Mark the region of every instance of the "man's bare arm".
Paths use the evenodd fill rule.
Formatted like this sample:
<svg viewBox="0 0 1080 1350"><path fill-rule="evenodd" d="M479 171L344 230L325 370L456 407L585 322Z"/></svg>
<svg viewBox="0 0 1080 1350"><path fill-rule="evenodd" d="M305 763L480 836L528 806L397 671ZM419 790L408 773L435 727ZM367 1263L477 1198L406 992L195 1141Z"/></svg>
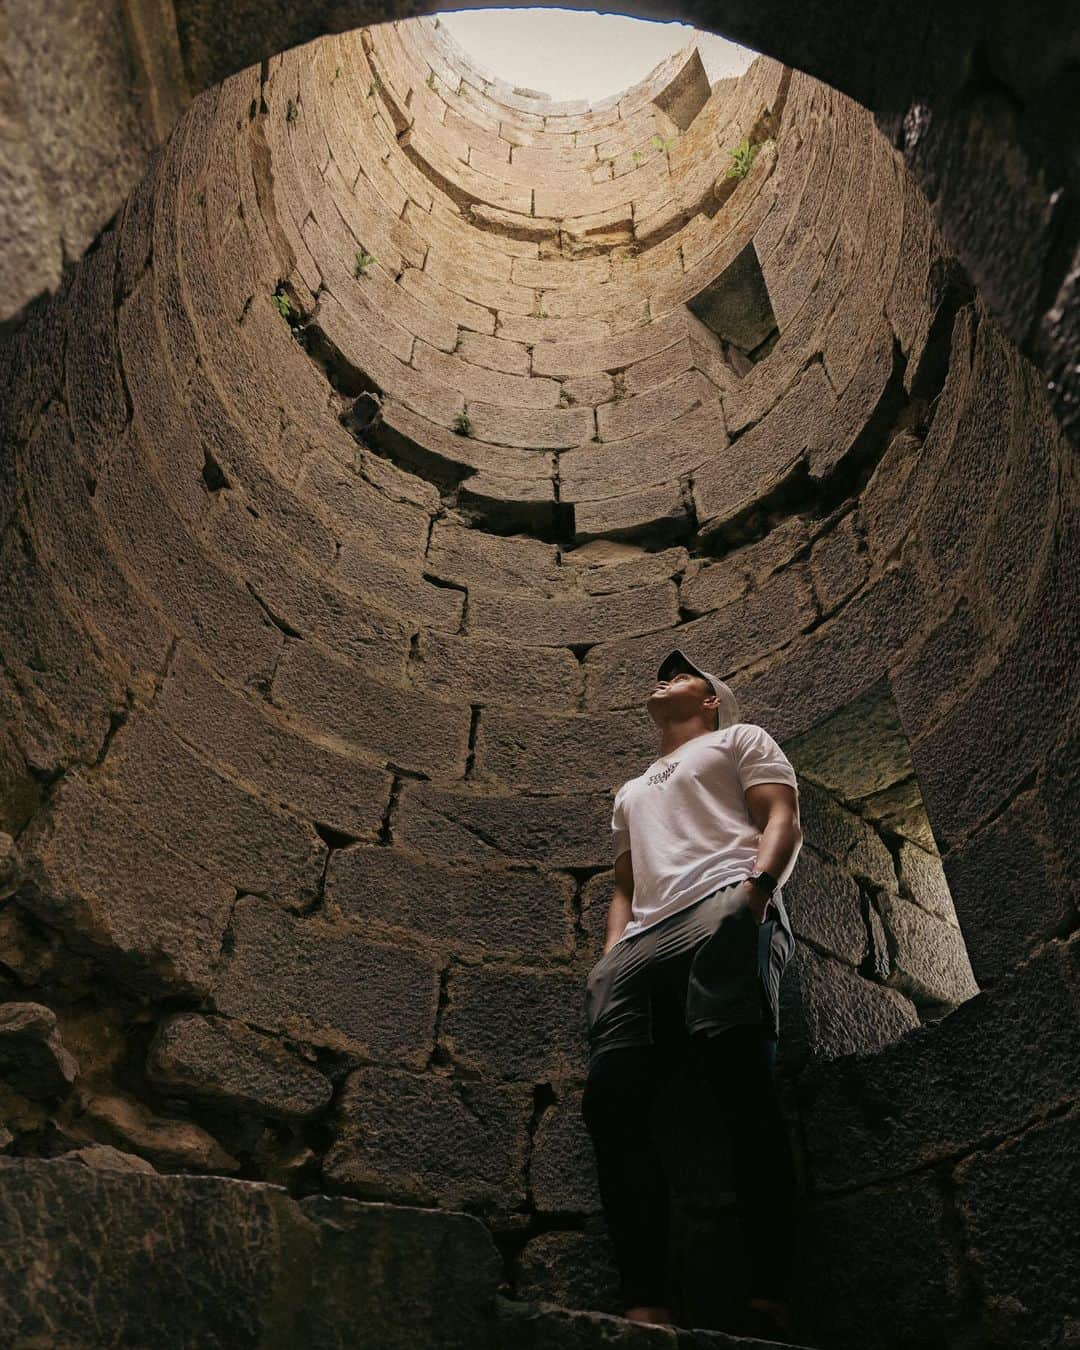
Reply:
<svg viewBox="0 0 1080 1350"><path fill-rule="evenodd" d="M755 862L754 871L766 871L781 886L794 868L803 839L799 818L798 797L794 788L785 783L762 783L749 786L744 793L749 813L761 836ZM767 907L768 900L755 887L751 887L760 922Z"/></svg>
<svg viewBox="0 0 1080 1350"><path fill-rule="evenodd" d="M612 899L608 910L604 954L618 940L632 916L632 899L634 891L634 881L631 850L625 850L617 858L614 865L615 880Z"/></svg>

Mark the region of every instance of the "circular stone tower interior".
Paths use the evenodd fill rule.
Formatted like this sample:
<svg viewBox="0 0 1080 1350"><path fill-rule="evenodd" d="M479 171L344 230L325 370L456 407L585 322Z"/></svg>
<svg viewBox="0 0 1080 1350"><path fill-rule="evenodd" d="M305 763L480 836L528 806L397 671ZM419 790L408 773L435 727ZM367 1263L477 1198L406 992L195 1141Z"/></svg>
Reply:
<svg viewBox="0 0 1080 1350"><path fill-rule="evenodd" d="M1076 612L1076 469L1036 371L1004 335L939 235L922 192L864 107L768 57L712 85L693 43L632 88L599 103L557 103L482 71L433 18L327 36L237 73L196 98L115 218L5 339L0 538L0 1153L0 1224L17 1225L25 1262L82 1248L46 1222L57 1204L76 1227L118 1193L122 1214L92 1244L111 1308L151 1225L174 1250L162 1305L186 1310L146 1343L260 1345L299 1327L313 1344L335 1344L335 1319L393 1317L369 1291L385 1280L430 1316L395 1345L563 1345L560 1319L621 1310L580 1103L585 1072L584 979L601 952L611 883L611 792L656 755L645 699L660 658L676 645L722 676L797 767L804 844L785 894L799 946L784 976L779 1071L803 1192L798 1274L805 1315L829 1347L1054 1345L1075 1288L1055 1197L1075 1139L1075 790L1076 678L1065 617ZM654 1120L672 1182L676 1272L684 1326L723 1327L740 1294L723 1254L735 1245L732 1172L712 1103L681 1080ZM81 1304L57 1277L47 1325L59 1336ZM192 1243L218 1254L212 1298L190 1253ZM318 1272L265 1294L299 1260ZM12 1299L28 1297L12 1261Z"/></svg>

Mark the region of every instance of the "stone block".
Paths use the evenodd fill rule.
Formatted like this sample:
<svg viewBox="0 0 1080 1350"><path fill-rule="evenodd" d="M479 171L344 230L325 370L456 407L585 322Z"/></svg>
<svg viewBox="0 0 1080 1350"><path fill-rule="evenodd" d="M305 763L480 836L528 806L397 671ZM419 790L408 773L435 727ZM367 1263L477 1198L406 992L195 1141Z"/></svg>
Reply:
<svg viewBox="0 0 1080 1350"><path fill-rule="evenodd" d="M327 582L349 594L354 594L378 608L403 616L407 621L420 620L430 626L455 632L460 626L464 596L433 584L419 574L388 559L368 540L349 539L342 542L333 573Z"/></svg>
<svg viewBox="0 0 1080 1350"><path fill-rule="evenodd" d="M872 982L838 961L820 955L801 941L781 982L781 1047L785 1062L798 1069L812 1062L835 1059L855 1053L876 1050L920 1026L915 1006L897 990Z"/></svg>
<svg viewBox="0 0 1080 1350"><path fill-rule="evenodd" d="M671 490L677 477L691 473L726 450L728 440L721 409L713 386L706 387L699 372L689 372L692 378L680 383L680 399L669 398L667 386L640 395L635 399L607 403L597 410L605 440L580 446L561 455L559 462L560 499L574 504L629 495L632 489ZM628 428L616 455L607 443L605 427L610 430ZM641 425L632 429L629 417L639 417ZM627 420L621 415L624 408L629 410ZM658 413L655 422L649 423L653 413Z"/></svg>
<svg viewBox="0 0 1080 1350"><path fill-rule="evenodd" d="M151 1175L157 1175L157 1169L148 1160L106 1144L95 1144L83 1148L68 1150L61 1157L64 1162L75 1162L91 1169L109 1172L139 1172Z"/></svg>
<svg viewBox="0 0 1080 1350"><path fill-rule="evenodd" d="M520 410L495 404L488 400L469 401L468 414L472 427L471 434L484 441L499 445L535 450L568 448L590 440L595 432L595 415L592 408L556 408Z"/></svg>
<svg viewBox="0 0 1080 1350"><path fill-rule="evenodd" d="M553 711L570 711L578 706L583 679L580 666L570 650L554 647L540 648L502 642L496 637L485 638L422 632L414 651L410 669L417 684L438 696L451 696L465 703L519 707L526 703L533 707Z"/></svg>
<svg viewBox="0 0 1080 1350"><path fill-rule="evenodd" d="M867 549L872 558L880 562L892 554L907 534L913 530L916 524L911 511L911 483L922 448L922 441L912 431L902 430L892 436L860 497L859 513L863 522Z"/></svg>
<svg viewBox="0 0 1080 1350"><path fill-rule="evenodd" d="M912 741L912 756L936 838L944 851L997 810L1045 758L1056 738L1061 708L1073 708L1080 699L1080 679L1063 606L1074 593L1080 531L1074 518L1063 523L1060 539L1028 601L1012 639L989 669L932 730ZM903 718L910 712L910 697L897 688L897 701Z"/></svg>
<svg viewBox="0 0 1080 1350"><path fill-rule="evenodd" d="M694 615L719 609L742 594L748 589L765 581L772 573L798 556L809 538L806 527L801 517L795 517L777 526L761 540L734 550L715 563L709 563L696 559L688 566L680 592L681 607Z"/></svg>
<svg viewBox="0 0 1080 1350"><path fill-rule="evenodd" d="M597 411L597 429L600 440L605 443L637 437L667 429L686 413L701 406L714 411L709 449L715 454L727 446L727 438L720 413L719 397L715 387L700 371L690 369L662 385L645 389L639 393L603 404Z"/></svg>
<svg viewBox="0 0 1080 1350"><path fill-rule="evenodd" d="M231 1173L240 1170L240 1163L227 1152L210 1133L192 1121L168 1118L153 1113L139 1101L122 1095L91 1095L83 1101L78 1127L125 1150L147 1158L157 1167L165 1171L182 1169L218 1173Z"/></svg>
<svg viewBox="0 0 1080 1350"><path fill-rule="evenodd" d="M689 510L679 483L664 483L658 486L593 501L577 501L574 505L574 540L578 542L607 538L617 539L654 538L666 541L683 534L690 520Z"/></svg>
<svg viewBox="0 0 1080 1350"><path fill-rule="evenodd" d="M609 794L587 794L568 796L514 796L440 789L431 784L406 785L401 794L394 832L394 838L429 857L448 862L478 863L501 860L533 861L555 867L586 867L604 865L609 862L611 803Z"/></svg>
<svg viewBox="0 0 1080 1350"><path fill-rule="evenodd" d="M613 1245L607 1233L551 1230L534 1236L524 1245L515 1262L516 1288L520 1299L556 1304L561 1308L585 1310L621 1316L625 1310L620 1297L619 1280ZM507 1315L505 1348L510 1350L523 1344L518 1335L523 1318L528 1317L527 1304ZM535 1345L551 1344L548 1331L539 1332Z"/></svg>
<svg viewBox="0 0 1080 1350"><path fill-rule="evenodd" d="M125 809L167 840L174 850L199 860L203 866L236 888L287 897L300 904L313 899L326 853L312 826L249 791L222 771L204 762L151 711L136 715L118 732L105 765L106 782Z"/></svg>
<svg viewBox="0 0 1080 1350"><path fill-rule="evenodd" d="M1055 867L1051 845L1052 826L1032 793L1024 793L983 830L945 856L943 863L956 913L976 979L985 984L999 980L1024 959L1031 949L1067 927L1074 912L1075 898L1071 896L1067 872L1063 877Z"/></svg>
<svg viewBox="0 0 1080 1350"><path fill-rule="evenodd" d="M1075 1327L1076 1291L1080 1284L1080 1263L1068 1198L1076 1195L1078 1182L1078 1118L1075 1112L1040 1123L986 1151L972 1154L956 1167L957 1203L963 1221L967 1252L983 1292L983 1328L996 1343L1040 1347L1067 1344L1070 1328Z"/></svg>
<svg viewBox="0 0 1080 1350"><path fill-rule="evenodd" d="M654 356L680 341L686 334L686 317L672 314L644 327L627 333L595 340L551 342L538 345L533 353L533 373L569 379L591 373L617 370Z"/></svg>
<svg viewBox="0 0 1080 1350"><path fill-rule="evenodd" d="M78 601L81 612L107 637L114 652L123 652L123 660L130 665L132 681L146 687L151 674L156 675L164 663L171 635L160 614L147 605L145 595L115 555L115 547L86 490L85 473L61 404L53 403L41 419L25 455L28 468L27 496L40 546L51 554L50 572Z"/></svg>
<svg viewBox="0 0 1080 1350"><path fill-rule="evenodd" d="M266 678L281 647L281 635L252 594L217 558L195 543L186 526L165 498L147 460L149 452L139 445L135 424L118 444L97 485L95 497L103 518L116 536L117 550L129 570L138 576L142 588L150 592L174 629L200 647L222 675L243 680Z"/></svg>
<svg viewBox="0 0 1080 1350"><path fill-rule="evenodd" d="M992 322L980 322L976 328L973 361L969 372L955 362L950 363L949 382L964 380L956 392L958 402L954 421L948 424L942 440L939 473L933 488L921 501L921 536L943 582L963 575L974 555L1002 479L1009 439L1001 430L1010 426L1014 413L1015 388L1019 385L1019 356ZM932 436L938 419L935 412Z"/></svg>
<svg viewBox="0 0 1080 1350"><path fill-rule="evenodd" d="M793 751L796 770L800 775L800 820L805 840L817 850L830 855L849 873L876 886L889 890L897 889L897 879L892 855L871 824L836 801L832 795L818 784L801 776L802 766L797 751Z"/></svg>
<svg viewBox="0 0 1080 1350"><path fill-rule="evenodd" d="M614 397L614 379L606 373L596 373L566 380L561 384L562 393L569 405L594 406L608 402Z"/></svg>
<svg viewBox="0 0 1080 1350"><path fill-rule="evenodd" d="M289 1119L313 1116L330 1102L333 1084L310 1063L284 1047L280 1042L227 1019L184 1013L166 1019L159 1027L148 1055L147 1067L150 1078L165 1095L189 1098L231 1111Z"/></svg>
<svg viewBox="0 0 1080 1350"><path fill-rule="evenodd" d="M276 671L272 691L274 699L324 733L328 732L362 749L371 760L395 763L414 772L458 775L463 771L467 752L470 716L468 708L454 706L401 685L378 679L308 643L290 643Z"/></svg>
<svg viewBox="0 0 1080 1350"><path fill-rule="evenodd" d="M87 1308L123 1342L174 1350L197 1346L305 1345L328 1349L342 1346L342 1328L363 1327L374 1343L389 1350L428 1346L433 1350L491 1350L491 1311L501 1267L491 1236L478 1219L465 1215L316 1196L294 1201L281 1187L224 1178L127 1174L92 1169L74 1161L4 1160L0 1202L0 1297L16 1341L86 1344ZM42 1271L64 1271L63 1277L42 1285ZM152 1241L160 1259L148 1263L145 1250Z"/></svg>
<svg viewBox="0 0 1080 1350"><path fill-rule="evenodd" d="M126 981L151 992L206 992L221 945L235 888L173 848L170 841L151 832L140 815L115 805L79 776L70 774L53 792L48 810L39 813L18 842L24 870L18 899L26 909L68 935L70 941L95 953Z"/></svg>
<svg viewBox="0 0 1080 1350"><path fill-rule="evenodd" d="M578 975L488 965L478 968L455 968L449 982L449 998L440 1024L440 1044L462 1070L498 1079L534 1082L554 1076L581 1075L586 1057L585 1034L585 986Z"/></svg>
<svg viewBox="0 0 1080 1350"><path fill-rule="evenodd" d="M837 402L820 365L811 365L803 373L798 382L762 420L738 437L728 453L705 466L695 478L693 493L698 520L715 529L743 512L752 502L772 492L793 475L803 459L828 442L829 434L827 430Z"/></svg>
<svg viewBox="0 0 1080 1350"><path fill-rule="evenodd" d="M674 626L677 619L677 591L671 581L633 588L613 596L551 599L505 594L476 587L471 590L467 622L470 635L500 634L504 640L521 642L528 645L561 646L600 642L614 637Z"/></svg>
<svg viewBox="0 0 1080 1350"><path fill-rule="evenodd" d="M868 561L855 525L856 517L855 512L850 512L825 535L816 542L810 556L810 566L816 595L823 613L829 613L850 596L862 583L868 573Z"/></svg>
<svg viewBox="0 0 1080 1350"><path fill-rule="evenodd" d="M336 1188L368 1198L410 1205L515 1209L523 1204L533 1091L527 1085L495 1085L433 1073L414 1074L368 1066L349 1075L337 1105L335 1136L323 1164L323 1175Z"/></svg>
<svg viewBox="0 0 1080 1350"><path fill-rule="evenodd" d="M390 795L392 777L385 769L296 733L272 705L243 697L216 678L187 643L181 643L177 650L156 702L158 712L180 737L230 772L258 786L268 798L286 805L292 812L355 837L376 838L380 828L383 808Z"/></svg>
<svg viewBox="0 0 1080 1350"><path fill-rule="evenodd" d="M477 366L455 354L446 354L418 341L414 349L412 361L415 368L441 384L460 391L468 402L476 401L516 409L549 409L559 406L560 384L550 379L503 373L483 365Z"/></svg>
<svg viewBox="0 0 1080 1350"><path fill-rule="evenodd" d="M0 590L0 656L18 691L18 721L43 750L34 767L50 776L60 770L62 760L74 755L91 761L107 737L111 710L124 704L116 679L103 664L84 628L62 599L48 564L39 556L22 529L10 529L0 545L0 574L6 579Z"/></svg>
<svg viewBox="0 0 1080 1350"><path fill-rule="evenodd" d="M678 579L688 564L688 552L680 546L652 552L622 541L598 540L562 553L562 567L578 572L581 586L590 594L610 594L663 580Z"/></svg>
<svg viewBox="0 0 1080 1350"><path fill-rule="evenodd" d="M358 847L335 851L329 860L325 884L327 902L349 919L388 925L408 932L423 931L429 938L459 949L520 959L540 950L553 957L569 955L573 944L572 877L536 867L451 868L440 861L417 856L400 847Z"/></svg>
<svg viewBox="0 0 1080 1350"><path fill-rule="evenodd" d="M943 621L930 627L903 667L891 674L892 689L909 738L919 737L939 719L942 711L954 701L958 691L968 687L974 673L987 669L992 659L985 636L980 629L967 599L962 597Z"/></svg>
<svg viewBox="0 0 1080 1350"><path fill-rule="evenodd" d="M876 901L890 939L891 983L917 1002L959 1003L979 992L959 928L940 920L900 897L883 894Z"/></svg>
<svg viewBox="0 0 1080 1350"><path fill-rule="evenodd" d="M462 331L456 351L463 359L474 365L509 374L525 376L530 374L530 360L528 348L523 344L467 331Z"/></svg>
<svg viewBox="0 0 1080 1350"><path fill-rule="evenodd" d="M746 717L765 725L782 744L847 708L883 678L893 654L903 646L924 619L927 603L926 590L912 558L906 557L808 634L789 643L783 660L756 674L731 681ZM796 630L787 624L788 634Z"/></svg>
<svg viewBox="0 0 1080 1350"><path fill-rule="evenodd" d="M898 857L898 878L900 894L911 900L944 922L956 924L956 914L941 858L916 844L904 841L900 845Z"/></svg>
<svg viewBox="0 0 1080 1350"><path fill-rule="evenodd" d="M681 130L686 131L708 102L711 92L710 82L698 50L694 49L686 62L670 82L652 100L675 124Z"/></svg>
<svg viewBox="0 0 1080 1350"><path fill-rule="evenodd" d="M523 536L499 536L479 528L467 526L451 518L436 519L433 526L425 562L426 570L440 578L466 588L476 585L502 591L524 591L549 596L557 594L566 585L555 545Z"/></svg>
<svg viewBox="0 0 1080 1350"><path fill-rule="evenodd" d="M537 1211L543 1213L600 1213L601 1205L597 1181L594 1147L581 1114L582 1092L580 1088L559 1085L556 1099L546 1110L535 1127L529 1171L529 1186Z"/></svg>
<svg viewBox="0 0 1080 1350"><path fill-rule="evenodd" d="M849 873L817 853L813 846L803 843L791 875L783 885L783 896L795 934L853 966L859 966L867 952L867 931L863 918L861 893Z"/></svg>
<svg viewBox="0 0 1080 1350"><path fill-rule="evenodd" d="M1080 1074L1073 1002L1079 939L1053 943L1010 978L964 1002L945 1017L914 1030L891 1045L806 1071L802 1109L808 1148L819 1185L836 1186L901 1172L971 1149L985 1140L991 1144L1062 1102Z"/></svg>
<svg viewBox="0 0 1080 1350"><path fill-rule="evenodd" d="M643 711L550 717L532 711L484 710L477 728L474 778L523 791L550 791L571 792L603 791L639 774L655 757L656 727Z"/></svg>
<svg viewBox="0 0 1080 1350"><path fill-rule="evenodd" d="M219 1011L304 1043L335 1048L347 1053L417 1065L425 1063L433 1041L439 982L435 962L416 950L369 939L358 926L315 916L296 918L257 896L245 896L236 901L226 956L217 971L213 999Z"/></svg>

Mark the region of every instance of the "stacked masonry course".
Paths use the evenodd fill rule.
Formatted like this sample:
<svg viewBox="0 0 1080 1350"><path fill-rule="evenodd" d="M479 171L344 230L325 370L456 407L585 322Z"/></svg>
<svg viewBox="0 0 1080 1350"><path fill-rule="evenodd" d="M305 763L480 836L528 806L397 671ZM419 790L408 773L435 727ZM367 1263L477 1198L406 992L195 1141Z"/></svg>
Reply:
<svg viewBox="0 0 1080 1350"><path fill-rule="evenodd" d="M785 979L784 1081L809 1195L800 1274L832 1344L870 1346L982 1330L1051 1344L1075 1282L1061 1253L1018 1275L1012 1246L1053 1245L1053 1218L1014 1220L1014 1191L1049 1185L1074 1117L1065 1088L1075 1055L1067 801L1077 691L1059 606L1076 592L1075 472L1033 372L1001 335L940 243L923 199L865 110L770 59L711 89L692 50L605 105L558 105L487 76L426 19L326 38L238 74L194 101L113 227L1 353L8 405L0 499L5 590L0 594L1 828L13 835L0 900L0 1144L18 1158L115 1147L161 1172L201 1172L478 1214L499 1245L503 1293L614 1311L613 1271L579 1105L584 1072L583 979L599 953L608 896L610 790L653 756L654 734L641 706L650 673L673 644L704 654L781 743L821 747L820 727L884 689L905 737L934 835L895 819L882 831L806 776L802 804L807 843L789 888L799 952ZM715 1123L677 1095L659 1124L672 1160L679 1264L691 1319L706 1325L727 1307L706 1254L731 1234L730 1178L722 1155L705 1178L680 1160L714 1152ZM741 357L687 307L753 247L776 320L776 344L755 362ZM760 147L744 178L725 176L743 137ZM893 1273L898 1234L912 1239L904 1281Z"/></svg>

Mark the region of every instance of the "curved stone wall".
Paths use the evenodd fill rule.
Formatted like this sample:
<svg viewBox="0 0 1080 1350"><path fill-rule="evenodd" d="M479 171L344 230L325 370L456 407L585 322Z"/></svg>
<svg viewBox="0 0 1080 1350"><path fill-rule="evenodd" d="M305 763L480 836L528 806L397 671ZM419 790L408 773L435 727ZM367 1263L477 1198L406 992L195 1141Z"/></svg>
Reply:
<svg viewBox="0 0 1080 1350"><path fill-rule="evenodd" d="M556 105L479 72L430 20L329 37L236 75L194 101L114 227L3 353L7 406L1 642L3 827L15 837L0 925L2 996L55 1009L32 1024L61 1067L48 1092L9 1089L17 1150L46 1155L92 1141L116 1143L167 1170L201 1170L482 1213L502 1246L510 1291L610 1307L610 1263L577 1105L584 1071L582 983L599 950L607 897L610 791L654 753L642 694L672 644L701 653L807 770L805 887L790 883L801 957L786 980L793 1128L805 1133L810 1213L865 1255L881 1195L922 1237L921 1303L896 1297L916 1336L939 1328L979 1261L979 1218L998 1202L990 1183L965 1193L971 1234L957 1254L953 1165L989 1136L1011 1137L1060 1100L1069 1006L1062 964L1074 922L1063 810L1077 693L1062 612L1075 593L1075 474L1033 372L1001 335L938 240L925 202L865 110L763 57L739 80L709 89L691 52L598 108ZM863 732L854 759L878 755L884 707L920 787L934 839L868 806L900 773L854 790L825 770L839 717ZM766 298L776 329L747 350L727 323L737 283ZM826 1330L845 1344L873 1344L874 1310L845 1291ZM911 1120L887 1148L858 1097L864 1081ZM847 1268L810 1236L804 1262L810 1284L843 1290ZM687 1212L682 1263L692 1292L695 1242L727 1211L722 1175L711 1216ZM917 1087L928 1063L943 1088L934 1122ZM948 1080L965 1055L984 1066L970 1095ZM745 176L726 176L743 138L758 148ZM1048 1048L1016 1087L1019 1057Z"/></svg>

